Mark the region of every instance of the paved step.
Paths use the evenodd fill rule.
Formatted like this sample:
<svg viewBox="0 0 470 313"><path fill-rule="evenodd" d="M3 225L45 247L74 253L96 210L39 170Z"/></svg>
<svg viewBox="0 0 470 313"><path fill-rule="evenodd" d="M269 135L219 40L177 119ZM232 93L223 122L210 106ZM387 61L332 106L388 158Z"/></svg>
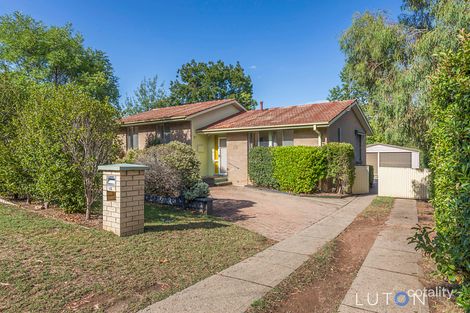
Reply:
<svg viewBox="0 0 470 313"><path fill-rule="evenodd" d="M233 184L229 181L228 180L227 176L212 176L210 177L204 177L203 180L205 182L210 186L212 187L217 186L225 186Z"/></svg>
<svg viewBox="0 0 470 313"><path fill-rule="evenodd" d="M340 234L355 218L361 211L367 207L375 196L369 195L355 198L334 213L294 235L249 258L197 283L192 286L150 306L140 311L142 313L178 312L205 313L211 312L242 313L246 311L254 301L262 297L272 288L286 278L326 243Z"/></svg>

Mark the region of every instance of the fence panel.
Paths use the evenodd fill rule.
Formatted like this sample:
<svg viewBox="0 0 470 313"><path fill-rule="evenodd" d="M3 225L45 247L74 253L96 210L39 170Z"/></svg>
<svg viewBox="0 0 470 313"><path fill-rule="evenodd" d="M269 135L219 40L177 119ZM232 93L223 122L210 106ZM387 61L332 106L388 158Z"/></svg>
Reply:
<svg viewBox="0 0 470 313"><path fill-rule="evenodd" d="M378 167L378 196L385 196L401 198L420 199L429 199L429 178L430 173L429 169L396 168L394 167Z"/></svg>

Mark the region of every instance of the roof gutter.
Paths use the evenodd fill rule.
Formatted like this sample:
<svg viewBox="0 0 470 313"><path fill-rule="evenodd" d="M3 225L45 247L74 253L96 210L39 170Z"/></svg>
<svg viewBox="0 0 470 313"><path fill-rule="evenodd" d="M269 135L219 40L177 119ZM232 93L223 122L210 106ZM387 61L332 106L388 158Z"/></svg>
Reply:
<svg viewBox="0 0 470 313"><path fill-rule="evenodd" d="M120 125L122 127L134 126L143 125L149 125L165 123L170 122L174 122L187 121L187 118L183 117L176 117L172 118L169 118L157 120L153 120L132 122L125 123L127 122L121 122Z"/></svg>
<svg viewBox="0 0 470 313"><path fill-rule="evenodd" d="M276 130L287 129L298 129L316 127L326 127L330 125L324 122L322 123L296 124L277 125L273 126L261 126L251 127L231 128L227 128L206 130L202 129L203 130L197 130L198 133L208 134L227 133L243 132L252 131Z"/></svg>

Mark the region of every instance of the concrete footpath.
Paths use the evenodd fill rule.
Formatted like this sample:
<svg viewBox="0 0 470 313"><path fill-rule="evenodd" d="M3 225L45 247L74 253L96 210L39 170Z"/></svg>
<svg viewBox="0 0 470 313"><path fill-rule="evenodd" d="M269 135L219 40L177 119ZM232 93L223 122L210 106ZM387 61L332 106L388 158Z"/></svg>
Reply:
<svg viewBox="0 0 470 313"><path fill-rule="evenodd" d="M254 301L260 298L287 277L308 259L312 255L316 253L324 244L338 236L355 218L362 211L370 204L375 195L359 196L334 213L288 238L257 254L221 272L203 280L190 287L144 309L139 312L173 312L182 313L186 312L197 313L241 313L246 311Z"/></svg>
<svg viewBox="0 0 470 313"><path fill-rule="evenodd" d="M407 240L414 232L411 228L418 222L416 204L415 200L396 199L389 218L384 229L378 236L341 305L339 309L339 313L392 312L429 312L427 301L423 295L423 286L419 280L420 268L418 264L421 255L414 250L414 246L407 244Z"/></svg>

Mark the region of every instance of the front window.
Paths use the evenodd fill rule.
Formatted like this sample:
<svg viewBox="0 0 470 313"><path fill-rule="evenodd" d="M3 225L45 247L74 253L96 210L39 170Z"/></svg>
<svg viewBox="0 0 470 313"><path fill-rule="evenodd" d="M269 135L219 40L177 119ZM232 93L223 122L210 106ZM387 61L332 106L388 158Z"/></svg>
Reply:
<svg viewBox="0 0 470 313"><path fill-rule="evenodd" d="M294 131L292 130L283 130L282 133L282 146L293 146L294 144Z"/></svg>
<svg viewBox="0 0 470 313"><path fill-rule="evenodd" d="M128 127L127 138L127 145L128 149L137 149L139 148L138 137L138 128L136 127Z"/></svg>
<svg viewBox="0 0 470 313"><path fill-rule="evenodd" d="M362 149L363 139L364 133L356 130L355 133L355 137L356 141L354 149L355 151L356 164L362 164L363 162L363 154Z"/></svg>
<svg viewBox="0 0 470 313"><path fill-rule="evenodd" d="M249 133L249 148L252 148L258 146L270 147L281 146L292 146L293 144L294 130L277 130L275 131L269 131L253 132Z"/></svg>
<svg viewBox="0 0 470 313"><path fill-rule="evenodd" d="M249 136L249 147L250 149L254 147L258 146L258 140L259 136L258 132L252 132L248 134Z"/></svg>
<svg viewBox="0 0 470 313"><path fill-rule="evenodd" d="M270 136L270 132L266 131L264 132L259 132L259 146L263 146L266 147L271 146Z"/></svg>

